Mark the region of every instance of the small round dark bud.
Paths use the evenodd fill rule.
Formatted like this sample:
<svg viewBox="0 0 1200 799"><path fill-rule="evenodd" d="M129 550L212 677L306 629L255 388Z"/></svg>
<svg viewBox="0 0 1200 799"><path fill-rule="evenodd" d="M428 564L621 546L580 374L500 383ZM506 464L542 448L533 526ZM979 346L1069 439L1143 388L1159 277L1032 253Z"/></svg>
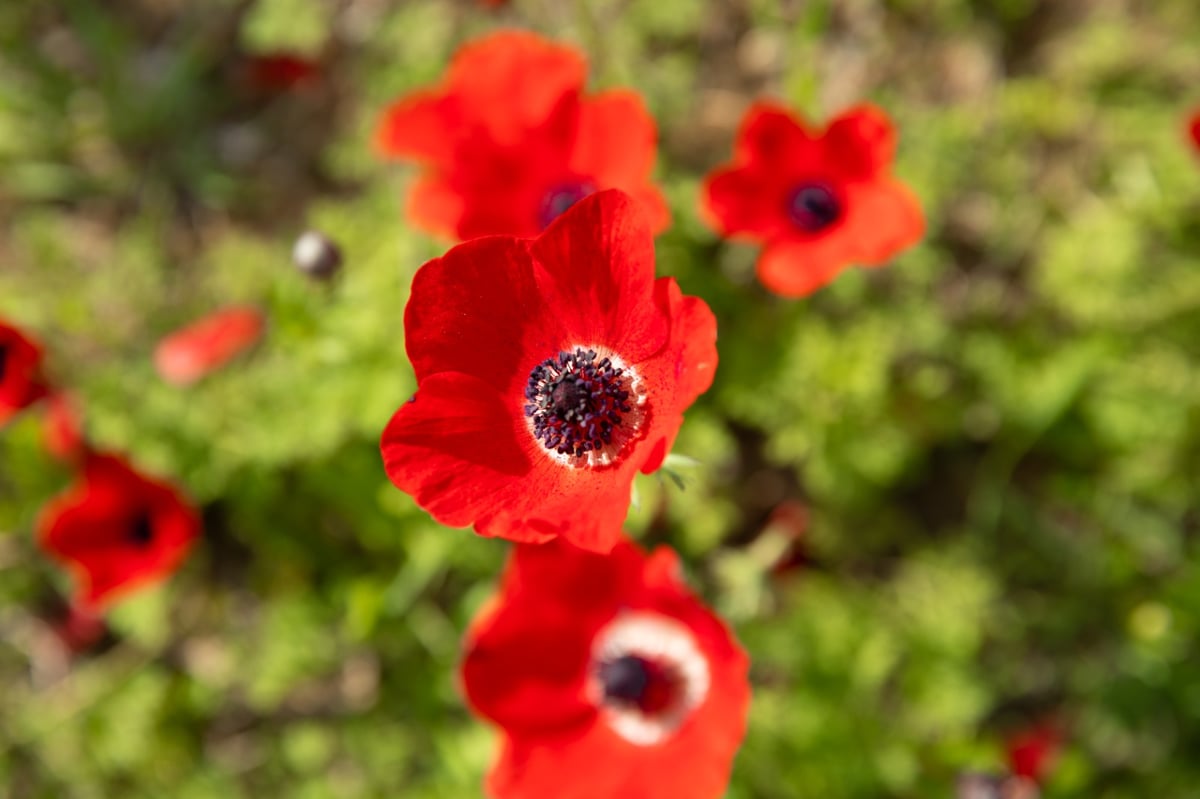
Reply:
<svg viewBox="0 0 1200 799"><path fill-rule="evenodd" d="M315 280L328 280L335 276L340 270L343 260L340 247L319 231L309 230L300 235L295 242L292 253L293 261L298 270Z"/></svg>

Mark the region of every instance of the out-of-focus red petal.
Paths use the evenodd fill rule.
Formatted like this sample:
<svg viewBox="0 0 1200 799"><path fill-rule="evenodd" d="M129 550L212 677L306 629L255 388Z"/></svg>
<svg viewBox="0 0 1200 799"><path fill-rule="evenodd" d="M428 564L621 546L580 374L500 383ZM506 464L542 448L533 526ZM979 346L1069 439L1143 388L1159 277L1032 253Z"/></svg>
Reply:
<svg viewBox="0 0 1200 799"><path fill-rule="evenodd" d="M78 602L85 608L100 608L136 589L165 578L179 566L201 530L199 516L172 486L139 474L121 458L112 455L88 453L80 481L46 505L39 519L39 543L45 551L71 569L78 582ZM139 542L132 538L131 525L140 515L150 520L150 540Z"/></svg>
<svg viewBox="0 0 1200 799"><path fill-rule="evenodd" d="M663 347L670 332L665 319L653 302L654 260L653 234L639 205L623 192L608 190L586 197L557 219L530 247L538 267L538 288L549 306L567 313L567 332L574 340L562 344L583 346L606 345L628 363L637 363Z"/></svg>
<svg viewBox="0 0 1200 799"><path fill-rule="evenodd" d="M457 141L459 120L452 101L434 93L424 92L408 96L394 103L385 110L375 131L375 146L382 155L400 158L413 158L437 164L446 164L452 162Z"/></svg>
<svg viewBox="0 0 1200 799"><path fill-rule="evenodd" d="M454 238L461 224L466 208L466 203L462 194L442 174L432 173L418 177L411 187L407 202L407 213L412 222L428 231Z"/></svg>
<svg viewBox="0 0 1200 799"><path fill-rule="evenodd" d="M1191 143L1198 153L1200 153L1200 111L1195 111L1189 118L1187 128Z"/></svg>
<svg viewBox="0 0 1200 799"><path fill-rule="evenodd" d="M804 241L788 240L767 244L760 256L756 267L759 280L771 291L785 297L796 298L807 296L828 283L844 268L849 265L847 254L847 245L843 237L825 236Z"/></svg>
<svg viewBox="0 0 1200 799"><path fill-rule="evenodd" d="M43 443L47 451L55 458L65 461L73 461L83 457L86 447L81 415L77 401L74 397L62 392L56 392L47 399L43 421Z"/></svg>
<svg viewBox="0 0 1200 799"><path fill-rule="evenodd" d="M1019 733L1010 739L1006 745L1009 767L1014 775L1027 778L1038 783L1043 781L1062 744L1062 732L1052 723L1044 723Z"/></svg>
<svg viewBox="0 0 1200 799"><path fill-rule="evenodd" d="M657 131L655 123L639 93L626 89L614 89L589 97L580 104L577 136L569 164L570 169L576 173L593 176L599 185L631 192L646 181L653 167L657 145Z"/></svg>
<svg viewBox="0 0 1200 799"><path fill-rule="evenodd" d="M487 131L492 142L501 146L519 146L526 132L543 124L563 101L564 95L577 95L585 85L587 65L582 52L574 47L557 44L532 33L523 31L502 31L466 45L456 54L449 68L446 87Z"/></svg>
<svg viewBox="0 0 1200 799"><path fill-rule="evenodd" d="M182 386L193 383L221 367L258 342L265 328L265 318L261 311L252 307L239 306L218 311L164 338L156 348L154 359L157 372L167 382Z"/></svg>
<svg viewBox="0 0 1200 799"><path fill-rule="evenodd" d="M0 320L0 427L4 426L15 415L44 397L49 391L41 371L43 354L40 346L18 328Z"/></svg>
<svg viewBox="0 0 1200 799"><path fill-rule="evenodd" d="M826 150L825 157L831 165L850 178L864 179L872 177L887 170L894 159L897 139L896 131L889 117L879 108L867 104L846 111L831 122L822 141Z"/></svg>
<svg viewBox="0 0 1200 799"><path fill-rule="evenodd" d="M743 119L737 135L735 154L736 159L742 163L752 164L759 163L775 168L806 163L819 157L819 147L817 141L785 107L763 102L753 104Z"/></svg>
<svg viewBox="0 0 1200 799"><path fill-rule="evenodd" d="M846 239L846 251L854 263L871 266L884 264L900 252L919 242L925 231L924 217L918 200L906 186L894 180L881 178L871 182L847 184L845 188L847 211L843 230L832 233Z"/></svg>
<svg viewBox="0 0 1200 799"><path fill-rule="evenodd" d="M735 167L714 172L707 177L703 187L701 208L707 222L725 235L750 237L756 239L777 237L786 233L791 224L786 215L789 186L780 180L780 174L756 166L752 167Z"/></svg>

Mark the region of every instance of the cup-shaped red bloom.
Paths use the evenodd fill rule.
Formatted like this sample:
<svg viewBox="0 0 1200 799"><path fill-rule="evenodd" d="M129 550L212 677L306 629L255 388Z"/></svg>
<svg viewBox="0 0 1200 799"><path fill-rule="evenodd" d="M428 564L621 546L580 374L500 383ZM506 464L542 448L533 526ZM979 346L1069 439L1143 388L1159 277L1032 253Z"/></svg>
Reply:
<svg viewBox="0 0 1200 799"><path fill-rule="evenodd" d="M708 175L703 192L703 206L713 226L725 235L760 242L765 246L757 265L758 277L769 290L787 297L806 296L831 281L842 269L852 265L878 266L918 241L924 233L924 220L918 201L908 189L889 174L897 137L890 121L881 110L868 106L855 108L834 119L822 133L812 130L782 107L756 103L746 114L738 134L734 162Z"/></svg>
<svg viewBox="0 0 1200 799"><path fill-rule="evenodd" d="M38 344L17 328L0 320L0 428L14 416L46 395L47 388L41 373L42 352Z"/></svg>
<svg viewBox="0 0 1200 799"><path fill-rule="evenodd" d="M39 539L42 549L69 568L77 581L77 602L84 608L100 608L131 591L166 578L180 565L200 531L200 517L173 486L141 474L121 458L113 455L88 453L79 480L65 492L47 504L39 520Z"/></svg>
<svg viewBox="0 0 1200 799"><path fill-rule="evenodd" d="M261 337L265 327L265 317L257 308L237 306L221 310L171 334L160 341L155 351L154 360L159 375L169 383L182 386L191 384L223 366L256 343Z"/></svg>
<svg viewBox="0 0 1200 799"><path fill-rule="evenodd" d="M749 701L748 660L724 624L685 588L675 553L663 547L647 556L625 539L608 556L585 552L558 541L541 545L518 545L513 551L499 591L473 623L467 638L461 678L471 707L503 729L503 746L486 784L495 799L714 799L724 794L734 757L744 735Z"/></svg>
<svg viewBox="0 0 1200 799"><path fill-rule="evenodd" d="M534 236L569 206L596 190L620 188L641 202L656 232L670 224L665 200L650 179L656 154L657 128L639 95L623 88L585 95L586 65L582 52L526 32L499 32L465 46L456 54L441 85L400 99L387 109L376 132L377 147L385 156L417 161L426 167L409 194L408 214L414 223L432 232L467 239L490 234Z"/></svg>
<svg viewBox="0 0 1200 799"><path fill-rule="evenodd" d="M619 539L635 473L659 468L682 423L682 412L710 385L717 362L715 318L701 299L683 296L672 278L654 279L653 237L637 202L612 189L589 197L565 213L538 238L488 237L461 244L417 271L405 315L406 346L419 384L415 396L396 413L382 435L383 460L390 479L446 526L472 526L481 534L536 543L559 535L588 550L608 551Z"/></svg>

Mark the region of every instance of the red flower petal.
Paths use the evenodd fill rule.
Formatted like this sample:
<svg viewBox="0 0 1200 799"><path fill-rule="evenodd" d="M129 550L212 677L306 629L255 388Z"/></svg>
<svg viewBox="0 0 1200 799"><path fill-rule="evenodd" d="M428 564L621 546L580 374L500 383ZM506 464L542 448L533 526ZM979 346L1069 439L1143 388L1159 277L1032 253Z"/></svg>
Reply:
<svg viewBox="0 0 1200 799"><path fill-rule="evenodd" d="M888 169L895 156L897 134L890 120L883 111L873 106L860 106L845 112L830 124L823 139L826 151L825 158L835 165L849 177L866 179Z"/></svg>
<svg viewBox="0 0 1200 799"><path fill-rule="evenodd" d="M749 698L746 658L721 621L699 603L683 586L675 554L662 548L648 558L626 540L605 557L586 554L560 544L515 547L499 595L472 629L463 666L464 688L473 707L504 729L504 747L487 781L490 794L498 799L594 799L617 796L633 799L706 799L723 795L734 755L744 734ZM629 613L673 620L694 643L693 656L703 658L707 682L697 705L657 742L633 743L614 727L601 698L589 686L596 669L594 650L598 636ZM560 651L549 645L559 630L566 644Z"/></svg>
<svg viewBox="0 0 1200 799"><path fill-rule="evenodd" d="M707 222L727 236L746 237L757 240L787 236L790 224L784 212L789 187L780 181L780 175L755 167L737 167L715 171L706 178L703 190L702 212Z"/></svg>
<svg viewBox="0 0 1200 799"><path fill-rule="evenodd" d="M79 583L79 601L84 607L98 608L135 589L165 578L179 566L200 531L199 517L172 486L141 475L119 457L94 453L86 459L81 480L45 506L39 521L39 541L42 548L73 571Z"/></svg>
<svg viewBox="0 0 1200 799"><path fill-rule="evenodd" d="M17 328L0 320L0 428L19 412L45 396L48 390L41 372L42 352L39 345Z"/></svg>
<svg viewBox="0 0 1200 799"><path fill-rule="evenodd" d="M76 400L65 393L58 392L51 395L47 401L43 423L43 440L46 450L57 459L65 461L73 461L84 456L87 447L83 433L82 419Z"/></svg>
<svg viewBox="0 0 1200 799"><path fill-rule="evenodd" d="M924 217L918 201L907 187L890 178L867 183L847 185L847 218L845 223L848 229L845 235L849 240L847 251L854 263L864 265L882 265L897 253L919 242L925 231Z"/></svg>
<svg viewBox="0 0 1200 799"><path fill-rule="evenodd" d="M592 178L597 185L609 188L619 188L643 202L643 209L653 230L657 233L670 225L669 212L660 192L648 182L652 173L657 147L657 130L655 122L640 95L632 91L617 89L598 94L581 103L579 109L578 133L569 162L569 171Z"/></svg>
<svg viewBox="0 0 1200 799"><path fill-rule="evenodd" d="M758 278L769 290L784 297L795 298L807 296L830 282L848 264L847 243L843 238L831 236L807 241L786 240L766 246L759 258L756 267Z"/></svg>
<svg viewBox="0 0 1200 799"><path fill-rule="evenodd" d="M1192 146L1200 153L1200 110L1192 114L1188 122L1188 132Z"/></svg>
<svg viewBox="0 0 1200 799"><path fill-rule="evenodd" d="M736 158L744 163L769 165L772 169L784 165L794 168L819 158L819 147L804 126L784 107L766 103L755 103L746 113L737 135Z"/></svg>
<svg viewBox="0 0 1200 799"><path fill-rule="evenodd" d="M602 344L619 353L627 362L636 363L661 350L670 331L656 306L647 300L654 290L654 238L642 208L624 193L609 190L587 197L570 210L570 224L564 214L531 245L531 252L539 265L538 286L550 307L570 316L566 332L575 339L561 344L587 346Z"/></svg>
<svg viewBox="0 0 1200 799"><path fill-rule="evenodd" d="M265 317L258 309L247 307L235 307L216 312L164 338L157 347L154 356L156 368L163 379L177 385L189 385L221 367L257 342L262 335L265 325Z"/></svg>
<svg viewBox="0 0 1200 799"><path fill-rule="evenodd" d="M1021 732L1009 740L1006 746L1010 770L1014 775L1027 778L1040 783L1045 777L1062 744L1062 736L1058 728L1048 722Z"/></svg>

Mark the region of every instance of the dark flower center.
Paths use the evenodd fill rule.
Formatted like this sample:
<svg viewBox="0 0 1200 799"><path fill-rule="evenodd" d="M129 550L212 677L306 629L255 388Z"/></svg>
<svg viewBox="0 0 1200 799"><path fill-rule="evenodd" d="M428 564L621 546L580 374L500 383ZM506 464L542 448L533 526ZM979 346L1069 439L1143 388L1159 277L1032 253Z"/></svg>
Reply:
<svg viewBox="0 0 1200 799"><path fill-rule="evenodd" d="M0 382L3 382L6 375L9 357L9 348L7 345L0 343Z"/></svg>
<svg viewBox="0 0 1200 799"><path fill-rule="evenodd" d="M601 663L598 668L598 676L602 686L604 702L623 707L633 707L644 713L654 713L670 706L675 698L677 682L660 666L637 655L624 655L613 660Z"/></svg>
<svg viewBox="0 0 1200 799"><path fill-rule="evenodd" d="M841 204L834 192L825 184L817 183L804 183L795 188L789 198L787 208L789 217L795 225L805 232L814 233L819 232L835 223L842 214Z"/></svg>
<svg viewBox="0 0 1200 799"><path fill-rule="evenodd" d="M127 535L130 542L139 547L146 547L153 541L154 535L153 522L149 512L141 512L134 519L129 527Z"/></svg>
<svg viewBox="0 0 1200 799"><path fill-rule="evenodd" d="M628 434L634 426L627 417L634 409L631 391L634 377L608 357L600 358L596 350L577 348L572 352L563 352L542 362L531 371L525 392L525 416L529 419L534 437L549 451L568 457L590 457L620 448L623 432Z"/></svg>
<svg viewBox="0 0 1200 799"><path fill-rule="evenodd" d="M539 212L539 223L543 229L547 227L559 216L575 204L596 191L596 187L588 181L574 181L558 184L546 193L543 198Z"/></svg>

